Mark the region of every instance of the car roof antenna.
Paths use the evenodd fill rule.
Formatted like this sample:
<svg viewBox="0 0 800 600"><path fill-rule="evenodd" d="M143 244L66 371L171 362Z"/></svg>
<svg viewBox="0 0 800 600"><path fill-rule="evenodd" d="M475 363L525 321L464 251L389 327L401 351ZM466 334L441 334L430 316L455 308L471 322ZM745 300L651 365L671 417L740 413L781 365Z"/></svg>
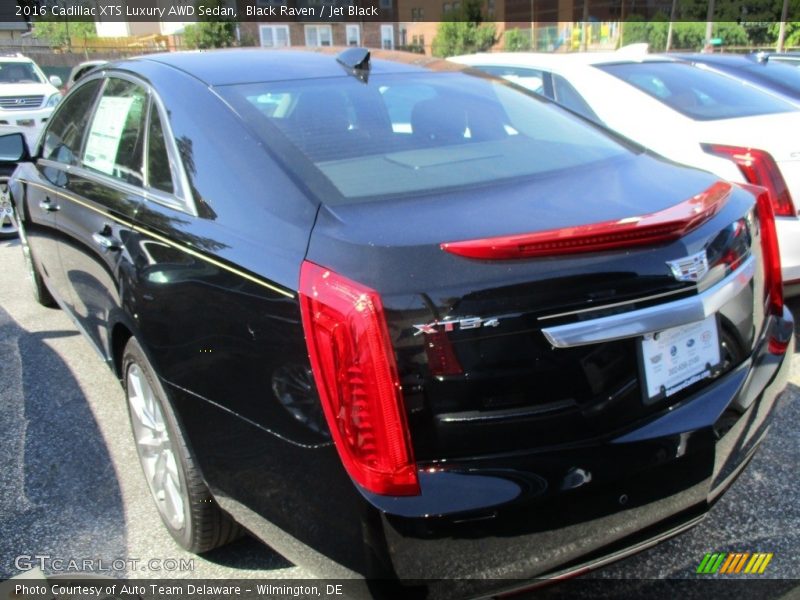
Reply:
<svg viewBox="0 0 800 600"><path fill-rule="evenodd" d="M364 83L368 82L370 67L370 52L366 48L354 47L345 50L338 54L336 58L337 62L343 66L348 73Z"/></svg>

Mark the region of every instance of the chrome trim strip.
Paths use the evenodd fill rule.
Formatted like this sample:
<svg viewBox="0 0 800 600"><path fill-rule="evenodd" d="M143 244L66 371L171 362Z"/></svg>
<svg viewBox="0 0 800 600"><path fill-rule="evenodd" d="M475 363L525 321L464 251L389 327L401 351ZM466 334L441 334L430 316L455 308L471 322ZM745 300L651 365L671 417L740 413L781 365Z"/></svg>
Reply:
<svg viewBox="0 0 800 600"><path fill-rule="evenodd" d="M553 314L540 317L537 320L547 320L601 310L654 300L675 295L683 294L692 289L689 287L643 297L638 297L634 299L620 302L595 306L588 308Z"/></svg>
<svg viewBox="0 0 800 600"><path fill-rule="evenodd" d="M161 235L104 211L82 200L70 193L58 189L54 189L44 185L20 178L21 182L57 195L67 200L74 202L111 220L141 234L149 237L215 266L289 298L295 298L294 293L267 282L244 271L235 268L204 254L169 239Z"/></svg>
<svg viewBox="0 0 800 600"><path fill-rule="evenodd" d="M672 302L627 312L594 319L545 328L542 331L549 343L555 348L566 348L611 341L638 336L702 320L718 311L732 298L748 286L755 273L755 258L750 256L740 267L726 278L700 294Z"/></svg>

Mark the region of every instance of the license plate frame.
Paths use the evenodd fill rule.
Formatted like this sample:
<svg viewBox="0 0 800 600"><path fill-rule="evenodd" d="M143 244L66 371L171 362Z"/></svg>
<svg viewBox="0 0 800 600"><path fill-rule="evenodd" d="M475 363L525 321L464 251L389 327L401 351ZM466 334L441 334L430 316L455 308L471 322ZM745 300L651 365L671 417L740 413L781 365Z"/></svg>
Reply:
<svg viewBox="0 0 800 600"><path fill-rule="evenodd" d="M644 335L637 341L641 381L642 396L644 404L652 404L677 393L699 381L713 377L719 372L723 356L718 315L714 314L702 320Z"/></svg>

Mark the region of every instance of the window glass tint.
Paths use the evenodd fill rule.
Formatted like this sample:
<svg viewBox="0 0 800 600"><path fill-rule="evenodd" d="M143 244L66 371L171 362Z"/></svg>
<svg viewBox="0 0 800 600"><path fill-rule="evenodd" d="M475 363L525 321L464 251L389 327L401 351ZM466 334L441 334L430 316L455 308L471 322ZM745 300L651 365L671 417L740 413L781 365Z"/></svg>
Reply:
<svg viewBox="0 0 800 600"><path fill-rule="evenodd" d="M77 164L77 159L96 95L101 83L100 79L89 82L78 89L59 105L49 122L44 137L44 144L42 154L43 158L71 165Z"/></svg>
<svg viewBox="0 0 800 600"><path fill-rule="evenodd" d="M326 194L325 202L330 203L379 199L387 195L416 193L528 177L556 170L574 168L626 154L627 149L598 130L532 95L496 81L461 73L428 73L408 75L372 75L366 84L353 77L227 86L220 90L257 129L266 144L285 160L286 166L306 181L328 181L339 195ZM267 98L276 99L280 107L271 113L263 108Z"/></svg>
<svg viewBox="0 0 800 600"><path fill-rule="evenodd" d="M142 157L144 141L144 120L147 103L147 93L145 89L131 82L119 79L110 78L98 103L88 134L81 163L89 169L100 172L134 185L142 185Z"/></svg>
<svg viewBox="0 0 800 600"><path fill-rule="evenodd" d="M555 98L560 104L585 117L597 122L601 121L583 98L571 84L564 78L553 73L553 83Z"/></svg>
<svg viewBox="0 0 800 600"><path fill-rule="evenodd" d="M674 62L644 62L602 65L598 67L650 95L671 108L695 120L713 120L779 113L795 110L792 105L735 79L686 64Z"/></svg>
<svg viewBox="0 0 800 600"><path fill-rule="evenodd" d="M164 192L173 193L174 190L169 160L159 112L154 103L151 107L151 112L149 125L148 158L148 185Z"/></svg>

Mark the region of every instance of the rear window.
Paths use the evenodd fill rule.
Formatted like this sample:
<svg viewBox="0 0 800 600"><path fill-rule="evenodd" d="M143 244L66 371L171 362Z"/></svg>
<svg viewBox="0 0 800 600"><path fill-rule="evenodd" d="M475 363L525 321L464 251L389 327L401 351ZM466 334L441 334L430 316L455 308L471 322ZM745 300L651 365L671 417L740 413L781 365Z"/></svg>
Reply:
<svg viewBox="0 0 800 600"><path fill-rule="evenodd" d="M729 77L708 71L688 64L675 62L643 62L600 65L596 66L648 94L673 109L695 120L715 120L779 113L796 110L791 104Z"/></svg>
<svg viewBox="0 0 800 600"><path fill-rule="evenodd" d="M313 188L315 181L327 183L326 204L374 200L396 195L414 194L530 177L612 159L630 151L610 137L543 100L495 80L459 73L372 75L366 84L353 77L227 86L220 90L262 137L287 167Z"/></svg>
<svg viewBox="0 0 800 600"><path fill-rule="evenodd" d="M743 69L756 77L780 89L791 92L795 95L800 96L800 69L794 68L789 63L778 64L771 60L766 64L756 64L748 65Z"/></svg>

